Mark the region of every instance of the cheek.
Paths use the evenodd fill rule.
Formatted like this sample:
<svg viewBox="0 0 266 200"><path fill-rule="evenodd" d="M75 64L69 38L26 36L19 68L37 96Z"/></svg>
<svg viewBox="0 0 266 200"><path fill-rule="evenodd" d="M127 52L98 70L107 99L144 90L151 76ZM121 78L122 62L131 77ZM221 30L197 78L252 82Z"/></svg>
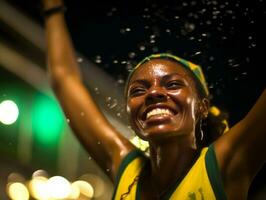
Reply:
<svg viewBox="0 0 266 200"><path fill-rule="evenodd" d="M177 91L173 91L169 92L169 94L174 101L179 105L183 107L184 105L185 107L190 104L191 104L192 96L190 92L186 90L181 90L183 89Z"/></svg>
<svg viewBox="0 0 266 200"><path fill-rule="evenodd" d="M130 115L132 116L130 117L134 117L139 109L140 105L140 100L139 102L138 98L131 98L133 99L129 99L127 102L127 113Z"/></svg>
<svg viewBox="0 0 266 200"><path fill-rule="evenodd" d="M194 119L195 115L196 98L194 94L194 93L189 90L180 90L169 93L171 97L175 102L176 104L179 108L182 112L182 110L186 112L191 113L191 114Z"/></svg>

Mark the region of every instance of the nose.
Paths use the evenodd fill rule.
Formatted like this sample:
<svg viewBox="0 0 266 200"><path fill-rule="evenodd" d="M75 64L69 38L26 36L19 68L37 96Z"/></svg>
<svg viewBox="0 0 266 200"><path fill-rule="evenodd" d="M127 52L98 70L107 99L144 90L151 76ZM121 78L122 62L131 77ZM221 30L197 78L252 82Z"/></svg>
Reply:
<svg viewBox="0 0 266 200"><path fill-rule="evenodd" d="M163 102L167 100L167 96L163 91L158 88L155 88L151 90L147 95L145 101L146 105L148 105L156 103Z"/></svg>

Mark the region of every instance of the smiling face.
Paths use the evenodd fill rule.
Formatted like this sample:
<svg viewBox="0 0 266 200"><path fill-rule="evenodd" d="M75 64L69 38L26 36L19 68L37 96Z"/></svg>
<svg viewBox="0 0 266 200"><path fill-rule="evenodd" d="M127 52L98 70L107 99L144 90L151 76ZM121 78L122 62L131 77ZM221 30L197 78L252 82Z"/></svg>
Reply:
<svg viewBox="0 0 266 200"><path fill-rule="evenodd" d="M146 62L139 67L134 73L129 81L127 95L127 110L130 115L131 126L142 139L150 141L151 140L158 140L175 136L195 135L195 125L197 121L197 107L199 102L194 81L182 65L174 61L160 58L156 58Z"/></svg>

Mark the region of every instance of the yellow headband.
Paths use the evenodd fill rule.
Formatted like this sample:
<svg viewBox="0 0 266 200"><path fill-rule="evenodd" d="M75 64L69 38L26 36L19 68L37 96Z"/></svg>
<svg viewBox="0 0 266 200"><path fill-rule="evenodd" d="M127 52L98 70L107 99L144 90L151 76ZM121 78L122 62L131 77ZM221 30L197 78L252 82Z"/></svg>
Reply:
<svg viewBox="0 0 266 200"><path fill-rule="evenodd" d="M158 54L153 54L145 58L136 65L133 69L129 75L128 79L129 80L132 75L135 71L137 69L145 62L155 58L170 58L180 63L185 67L190 70L193 74L199 81L207 96L209 95L209 91L207 85L204 75L200 66L195 64L191 62L174 55L166 53L160 53ZM128 85L128 80L127 82Z"/></svg>

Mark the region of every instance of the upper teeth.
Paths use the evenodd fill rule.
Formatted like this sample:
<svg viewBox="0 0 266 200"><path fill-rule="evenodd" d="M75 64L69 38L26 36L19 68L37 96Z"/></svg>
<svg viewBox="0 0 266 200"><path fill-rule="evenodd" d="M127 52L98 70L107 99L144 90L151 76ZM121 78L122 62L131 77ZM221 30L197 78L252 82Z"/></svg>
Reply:
<svg viewBox="0 0 266 200"><path fill-rule="evenodd" d="M154 109L147 113L147 118L146 116L147 119L151 117L151 116L163 114L172 115L174 114L168 109L163 109L157 108L155 109Z"/></svg>

